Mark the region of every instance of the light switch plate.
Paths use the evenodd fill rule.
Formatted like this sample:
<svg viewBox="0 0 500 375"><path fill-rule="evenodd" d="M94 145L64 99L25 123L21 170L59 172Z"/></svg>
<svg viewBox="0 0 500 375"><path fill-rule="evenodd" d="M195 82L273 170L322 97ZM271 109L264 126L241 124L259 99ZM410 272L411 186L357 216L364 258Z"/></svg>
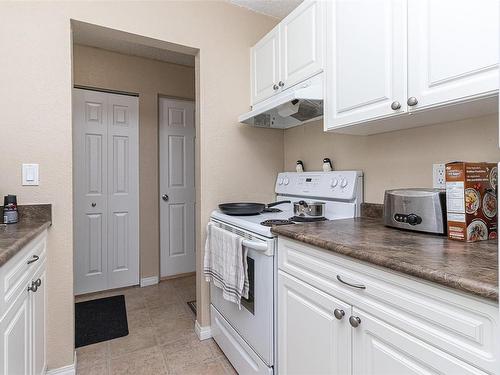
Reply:
<svg viewBox="0 0 500 375"><path fill-rule="evenodd" d="M25 186L38 186L39 184L39 164L22 164L22 185Z"/></svg>

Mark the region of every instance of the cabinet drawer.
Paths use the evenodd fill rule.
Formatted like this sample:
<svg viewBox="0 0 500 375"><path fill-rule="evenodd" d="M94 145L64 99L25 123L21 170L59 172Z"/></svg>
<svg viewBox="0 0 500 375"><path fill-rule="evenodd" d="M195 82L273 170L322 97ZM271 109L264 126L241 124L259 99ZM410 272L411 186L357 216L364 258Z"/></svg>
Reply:
<svg viewBox="0 0 500 375"><path fill-rule="evenodd" d="M9 307L13 304L17 297L25 290L41 264L45 262L46 254L46 232L43 232L29 243L0 269L0 317L4 315Z"/></svg>
<svg viewBox="0 0 500 375"><path fill-rule="evenodd" d="M499 330L498 319L498 304L459 292L444 287L355 260L318 248L280 237L278 243L278 263L280 269L306 282L331 295L366 311L396 327L472 364L485 370L495 373L499 365L497 355L499 344L497 339ZM352 284L362 284L366 289L360 289L346 285L338 280L337 276Z"/></svg>

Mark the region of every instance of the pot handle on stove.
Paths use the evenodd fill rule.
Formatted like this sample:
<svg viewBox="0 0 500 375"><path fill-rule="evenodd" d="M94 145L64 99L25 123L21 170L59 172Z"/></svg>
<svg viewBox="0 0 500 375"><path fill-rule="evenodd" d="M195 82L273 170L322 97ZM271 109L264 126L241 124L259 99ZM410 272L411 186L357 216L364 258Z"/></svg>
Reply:
<svg viewBox="0 0 500 375"><path fill-rule="evenodd" d="M269 208L274 207L274 206L286 203L291 203L291 201L289 200L281 200L283 201L279 201L271 203L266 206Z"/></svg>

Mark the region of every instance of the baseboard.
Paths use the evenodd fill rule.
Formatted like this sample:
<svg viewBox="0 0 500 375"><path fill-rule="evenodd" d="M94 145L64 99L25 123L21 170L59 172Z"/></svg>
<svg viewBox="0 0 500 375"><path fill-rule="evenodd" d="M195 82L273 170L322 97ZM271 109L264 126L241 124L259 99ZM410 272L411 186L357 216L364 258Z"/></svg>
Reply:
<svg viewBox="0 0 500 375"><path fill-rule="evenodd" d="M200 340L204 340L208 339L212 337L211 328L212 327L208 326L203 327L199 324L198 320L196 320L195 325L195 331L197 335Z"/></svg>
<svg viewBox="0 0 500 375"><path fill-rule="evenodd" d="M196 272L186 272L188 273L183 273L170 276L164 276L160 278L161 281L168 280L176 279L191 276L195 276L196 274Z"/></svg>
<svg viewBox="0 0 500 375"><path fill-rule="evenodd" d="M141 278L140 283L140 287L144 287L158 284L159 282L159 277L157 276L153 276L151 277Z"/></svg>
<svg viewBox="0 0 500 375"><path fill-rule="evenodd" d="M77 361L76 352L75 350L74 357L74 361L72 364L62 367L46 371L46 375L76 375L76 365Z"/></svg>

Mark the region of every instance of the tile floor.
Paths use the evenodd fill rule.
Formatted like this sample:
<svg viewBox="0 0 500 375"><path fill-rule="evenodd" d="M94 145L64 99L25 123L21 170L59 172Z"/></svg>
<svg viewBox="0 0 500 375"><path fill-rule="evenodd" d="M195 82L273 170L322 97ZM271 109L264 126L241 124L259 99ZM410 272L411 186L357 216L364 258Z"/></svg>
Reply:
<svg viewBox="0 0 500 375"><path fill-rule="evenodd" d="M121 375L206 374L214 375L237 374L213 339L199 341L194 331L195 316L186 303L195 299L195 276L190 276L161 282L157 285L143 288L134 287L94 294L76 298L76 302L120 294L125 294L129 332L128 336L83 347L77 349L77 375Z"/></svg>

